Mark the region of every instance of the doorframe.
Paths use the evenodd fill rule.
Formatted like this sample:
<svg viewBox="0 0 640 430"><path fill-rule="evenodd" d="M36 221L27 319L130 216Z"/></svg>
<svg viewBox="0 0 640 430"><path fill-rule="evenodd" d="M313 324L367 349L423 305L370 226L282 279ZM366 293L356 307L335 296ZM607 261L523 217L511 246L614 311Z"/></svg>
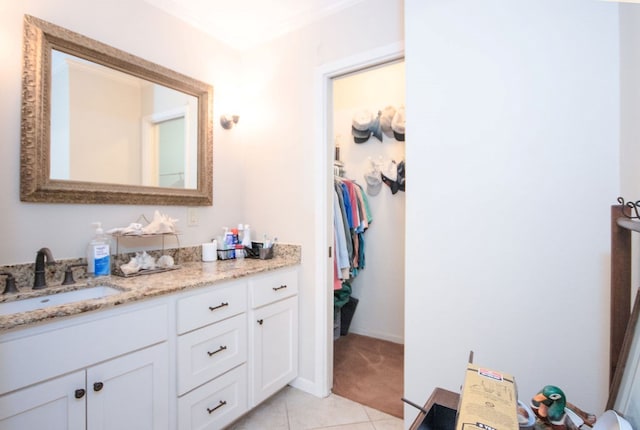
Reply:
<svg viewBox="0 0 640 430"><path fill-rule="evenodd" d="M324 397L330 395L333 381L333 294L329 277L332 257L328 258L329 246L334 247L328 236L330 215L332 208L332 196L329 191L329 180L333 173L331 166L333 145L333 127L331 115L333 111L333 97L332 80L341 76L403 59L405 55L403 42L398 42L351 56L335 62L326 64L316 69L314 79L315 119L315 180L314 187L316 220L315 231L315 305L316 309L315 340L315 396Z"/></svg>
<svg viewBox="0 0 640 430"><path fill-rule="evenodd" d="M191 181L192 173L190 170L189 160L191 155L190 144L190 126L191 116L189 105L181 106L161 112L157 112L143 117L141 120L141 133L142 185L157 186L158 184L157 172L158 168L157 133L157 127L159 123L175 119L184 118L185 127L184 130L184 184L188 189L193 181Z"/></svg>

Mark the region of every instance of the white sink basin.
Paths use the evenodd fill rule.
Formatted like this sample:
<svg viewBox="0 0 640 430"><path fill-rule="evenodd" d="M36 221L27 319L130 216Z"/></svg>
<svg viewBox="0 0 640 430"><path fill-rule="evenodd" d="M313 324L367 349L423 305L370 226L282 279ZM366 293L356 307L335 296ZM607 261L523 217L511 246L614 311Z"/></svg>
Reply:
<svg viewBox="0 0 640 430"><path fill-rule="evenodd" d="M6 302L0 303L0 316L40 309L92 299L105 297L116 294L122 293L124 291L107 286L95 286L66 292Z"/></svg>

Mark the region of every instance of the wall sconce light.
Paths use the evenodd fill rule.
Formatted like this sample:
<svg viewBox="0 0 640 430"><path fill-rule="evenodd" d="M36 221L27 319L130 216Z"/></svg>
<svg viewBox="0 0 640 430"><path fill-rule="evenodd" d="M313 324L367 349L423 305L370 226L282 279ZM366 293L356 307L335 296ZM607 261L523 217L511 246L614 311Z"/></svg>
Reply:
<svg viewBox="0 0 640 430"><path fill-rule="evenodd" d="M220 123L223 128L228 130L229 129L233 128L234 125L238 123L239 119L239 115L222 115L220 118Z"/></svg>

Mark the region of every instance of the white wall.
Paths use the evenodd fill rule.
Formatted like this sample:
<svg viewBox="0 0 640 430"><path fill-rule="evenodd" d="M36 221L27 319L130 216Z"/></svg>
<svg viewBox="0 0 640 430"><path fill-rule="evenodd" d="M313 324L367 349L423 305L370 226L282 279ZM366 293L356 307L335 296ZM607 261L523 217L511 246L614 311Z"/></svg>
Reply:
<svg viewBox="0 0 640 430"><path fill-rule="evenodd" d="M638 122L640 115L640 85L638 85L638 76L640 76L640 20L640 4L621 4L619 13L620 21L620 81L621 115L620 123L621 139L620 151L621 185L620 195L627 200L636 201L640 199L640 170L637 165L640 158L640 126Z"/></svg>
<svg viewBox="0 0 640 430"><path fill-rule="evenodd" d="M318 317L315 306L315 233L316 217L322 215L314 213L317 198L323 197L314 195L315 165L314 130L318 100L314 96L314 74L322 65L382 46L401 41L403 37L402 1L367 0L243 55L247 85L243 88L244 100L241 120L244 128L245 164L248 172L245 198L247 222L261 231L267 230L282 241L302 245L302 257L300 297L300 380L313 385L320 357L315 356L315 325Z"/></svg>
<svg viewBox="0 0 640 430"><path fill-rule="evenodd" d="M397 192L394 196L388 186L384 185L378 194L367 198L372 213L373 221L364 235L366 265L352 281L352 295L359 300L349 331L398 343L404 343L404 294L405 192ZM371 160L378 162L380 157L386 165L390 160L404 161L405 143L384 135L382 143L373 136L365 143L355 145L351 132L353 115L365 108L375 115L389 105L397 107L405 104L405 62L397 62L333 80L333 127L336 140L340 140L340 157L346 167L346 177L355 180L367 190L364 174L371 171Z"/></svg>
<svg viewBox="0 0 640 430"><path fill-rule="evenodd" d="M2 132L0 166L0 234L3 245L0 249L0 264L33 262L37 250L44 245L50 247L56 259L84 256L85 248L93 233L90 222L100 220L105 227L125 226L134 221L143 213L150 217L156 208L180 220L181 245L194 245L211 238L220 232L219 227L243 222L243 188L242 159L239 142L242 134L222 130L218 121L214 119L214 206L198 208L200 223L198 227L186 227L186 208L126 205L79 205L23 203L19 201L19 174L22 32L22 14L30 14L213 85L214 89L214 116L218 117L231 101L227 88L237 87L241 78L238 55L211 38L139 0L96 0L81 2L70 0L26 0L17 2L2 2L0 8L0 91L0 128Z"/></svg>
<svg viewBox="0 0 640 430"><path fill-rule="evenodd" d="M50 177L69 180L123 184L141 184L141 140L142 96L140 84L134 79L123 79L119 72L112 78L103 71L88 67L83 63L78 64L70 61L68 70L69 76L69 119L67 127L71 130L69 146L70 174L66 177ZM52 105L52 110L63 108L66 106ZM51 100L55 100L54 93Z"/></svg>
<svg viewBox="0 0 640 430"><path fill-rule="evenodd" d="M563 387L569 400L586 410L601 413L608 394L609 289L609 207L619 192L618 159L619 101L618 6L613 3L580 0L474 1L469 0L441 1L406 0L407 125L411 136L406 155L414 168L407 173L407 243L406 264L405 397L418 402L425 400L435 385L458 391L469 350L475 350L475 362L516 375L521 399L528 399L547 383ZM407 407L406 415L415 416L415 410Z"/></svg>
<svg viewBox="0 0 640 430"><path fill-rule="evenodd" d="M619 8L620 28L620 93L621 101L620 138L620 195L627 201L640 201L640 170L637 165L640 158L640 124L638 120L640 116L640 86L637 81L640 74L640 41L640 4L620 4ZM632 261L632 286L637 286L640 275L640 260L635 257ZM640 251L640 237L636 234L632 234L632 251L635 256Z"/></svg>

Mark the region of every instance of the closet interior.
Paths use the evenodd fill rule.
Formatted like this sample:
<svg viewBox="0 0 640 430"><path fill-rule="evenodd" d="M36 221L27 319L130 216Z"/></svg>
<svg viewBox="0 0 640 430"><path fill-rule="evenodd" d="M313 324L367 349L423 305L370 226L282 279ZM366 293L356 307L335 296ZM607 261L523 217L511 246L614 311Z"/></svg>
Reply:
<svg viewBox="0 0 640 430"><path fill-rule="evenodd" d="M402 418L404 342L404 261L406 166L405 156L404 61L397 61L333 79L332 94L333 103L332 126L334 135L333 194L334 267L330 277L334 291L333 393Z"/></svg>

